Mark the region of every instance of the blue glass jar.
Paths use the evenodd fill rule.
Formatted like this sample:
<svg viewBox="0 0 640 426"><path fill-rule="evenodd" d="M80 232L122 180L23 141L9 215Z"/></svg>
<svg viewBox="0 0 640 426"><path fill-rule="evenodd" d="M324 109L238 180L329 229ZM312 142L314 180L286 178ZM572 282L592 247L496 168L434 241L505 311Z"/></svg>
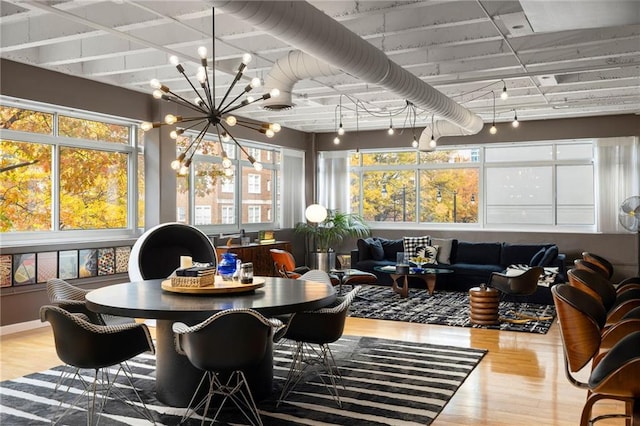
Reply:
<svg viewBox="0 0 640 426"><path fill-rule="evenodd" d="M223 253L220 261L217 267L219 275L225 280L231 280L236 271L237 265L237 255L234 253L227 252Z"/></svg>

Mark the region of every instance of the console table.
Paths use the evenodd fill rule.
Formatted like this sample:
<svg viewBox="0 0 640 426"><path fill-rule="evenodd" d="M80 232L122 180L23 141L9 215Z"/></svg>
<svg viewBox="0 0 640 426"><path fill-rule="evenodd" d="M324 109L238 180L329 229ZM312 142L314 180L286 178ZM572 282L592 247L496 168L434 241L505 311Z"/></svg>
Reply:
<svg viewBox="0 0 640 426"><path fill-rule="evenodd" d="M216 252L219 257L224 253L229 252L236 254L239 259L243 262L252 262L254 269L254 275L263 276L276 276L270 251L270 249L279 249L291 252L291 243L288 241L274 241L276 242L260 244L256 243L251 243L247 245L234 245L216 246Z"/></svg>

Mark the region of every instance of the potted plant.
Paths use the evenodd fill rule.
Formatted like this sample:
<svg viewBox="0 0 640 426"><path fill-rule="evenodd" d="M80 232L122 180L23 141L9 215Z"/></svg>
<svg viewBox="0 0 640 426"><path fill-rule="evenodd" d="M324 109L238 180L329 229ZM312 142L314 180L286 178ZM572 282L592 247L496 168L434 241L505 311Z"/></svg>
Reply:
<svg viewBox="0 0 640 426"><path fill-rule="evenodd" d="M304 234L307 238L311 246L310 267L314 269L320 269L328 272L335 267L335 247L341 243L348 237L362 237L370 235L370 229L362 217L358 214L341 212L335 209L328 209L326 218L319 222L301 222L296 225L295 232Z"/></svg>

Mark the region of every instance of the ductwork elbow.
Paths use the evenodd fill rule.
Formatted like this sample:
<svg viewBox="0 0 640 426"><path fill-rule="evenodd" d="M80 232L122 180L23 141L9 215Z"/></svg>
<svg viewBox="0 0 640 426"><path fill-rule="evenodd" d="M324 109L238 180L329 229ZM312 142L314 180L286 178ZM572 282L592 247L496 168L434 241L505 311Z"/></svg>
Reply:
<svg viewBox="0 0 640 426"><path fill-rule="evenodd" d="M442 120L438 120L433 125L433 132L430 127L426 127L421 134L418 143L418 150L427 152L435 150L435 146L432 146L432 141L436 143L441 137L450 136L465 136L479 133L477 132L472 132L464 129L448 121Z"/></svg>
<svg viewBox="0 0 640 426"><path fill-rule="evenodd" d="M285 110L293 107L292 93L293 87L300 80L318 77L336 75L340 73L340 70L301 51L289 51L287 55L277 60L268 74L265 78L265 89L268 93L271 89L276 88L280 91L280 95L264 101L262 105L265 109L272 110Z"/></svg>

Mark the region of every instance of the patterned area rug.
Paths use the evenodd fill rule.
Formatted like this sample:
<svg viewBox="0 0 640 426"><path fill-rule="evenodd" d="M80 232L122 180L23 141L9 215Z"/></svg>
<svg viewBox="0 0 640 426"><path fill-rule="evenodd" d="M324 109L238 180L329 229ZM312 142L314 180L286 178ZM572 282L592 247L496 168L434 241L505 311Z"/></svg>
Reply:
<svg viewBox="0 0 640 426"><path fill-rule="evenodd" d="M472 349L352 336L344 336L331 346L346 387L340 390L343 407L339 408L317 378L307 383L298 385L287 401L276 407L276 399L290 364L290 354L286 345L277 345L274 356L274 391L271 398L257 403L264 425L292 425L296 424L335 425L357 424L407 426L430 425L487 351ZM29 425L50 424L58 406L63 391L54 392L54 388L63 367L53 369L0 383L0 425ZM155 398L154 387L155 357L144 353L128 363L135 373L135 386L142 390L141 395L159 425L177 425L185 409L165 406ZM105 407L106 417L101 418L100 425L149 425L137 412L118 402L109 401ZM86 425L86 413L82 407L75 407L62 422L67 425ZM218 424L246 424L246 420L233 409L224 410ZM192 418L185 425L199 425L201 420ZM71 383L73 393L80 389L79 383ZM123 386L121 391L131 394L131 388Z"/></svg>
<svg viewBox="0 0 640 426"><path fill-rule="evenodd" d="M408 298L402 298L392 290L391 286L364 285L350 309L350 316L355 317L454 326L485 328L546 334L554 320L534 320L524 323L514 323L502 321L496 325L475 325L470 322L469 316L470 310L468 292L458 292L436 291L431 297L426 290L411 288ZM555 307L551 305L544 305L501 301L499 310L500 318L516 319L514 313L523 314L539 318L546 317L555 317Z"/></svg>

